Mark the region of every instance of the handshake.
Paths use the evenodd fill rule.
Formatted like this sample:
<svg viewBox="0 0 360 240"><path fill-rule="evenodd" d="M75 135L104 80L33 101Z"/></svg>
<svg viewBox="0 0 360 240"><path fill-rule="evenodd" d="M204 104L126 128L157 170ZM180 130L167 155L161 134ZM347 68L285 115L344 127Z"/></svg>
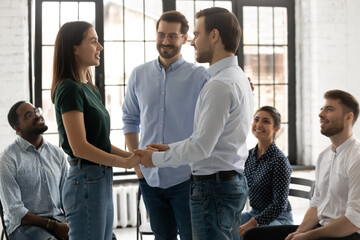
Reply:
<svg viewBox="0 0 360 240"><path fill-rule="evenodd" d="M152 161L152 156L153 152L165 151L169 150L169 146L166 144L151 144L146 146L146 149L137 149L133 151L134 154L128 159L133 163L130 165L134 165L141 163L144 167L149 168L155 167Z"/></svg>

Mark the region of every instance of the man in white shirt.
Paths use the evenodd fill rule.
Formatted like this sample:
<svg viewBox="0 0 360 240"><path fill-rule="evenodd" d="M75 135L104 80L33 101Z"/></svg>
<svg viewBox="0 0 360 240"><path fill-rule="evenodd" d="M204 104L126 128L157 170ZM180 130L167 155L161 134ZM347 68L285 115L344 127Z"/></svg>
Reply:
<svg viewBox="0 0 360 240"><path fill-rule="evenodd" d="M247 187L243 173L244 163L248 155L246 143L246 138L249 131L253 112L253 98L250 86L234 55L240 42L241 28L234 14L223 8L214 7L199 11L196 15L197 21L194 30L194 38L190 44L195 47L197 60L201 63L207 62L211 65L207 71L211 77L208 83L203 87L198 98L194 118L194 131L190 137L182 141L167 145L157 144L151 144L148 148L164 152L154 152L143 150L137 150L136 153L142 155L142 164L146 167L174 167L189 163L192 171L191 180L191 202L190 202L193 238L198 239L216 240L221 239L239 239L238 230L240 223L240 216L247 197Z"/></svg>
<svg viewBox="0 0 360 240"><path fill-rule="evenodd" d="M321 133L330 138L332 144L328 147L320 154L317 162L315 175L316 177L315 192L308 209L300 226L273 226L254 228L248 231L245 235L245 240L271 239L282 240L311 240L315 239L328 240L360 240L360 198L360 142L353 136L352 129L359 115L359 105L357 100L353 96L346 92L339 90L331 90L324 93L325 103L319 115L320 119Z"/></svg>
<svg viewBox="0 0 360 240"><path fill-rule="evenodd" d="M339 90L332 90L324 93L325 103L319 115L320 119L321 133L330 138L332 145L325 149L319 156L316 166L316 177L315 192L303 221L296 231L287 236L286 240L299 240L304 239L308 240L317 239L360 239L360 150L360 142L353 136L352 129L359 115L359 105L357 100L353 96L346 92Z"/></svg>

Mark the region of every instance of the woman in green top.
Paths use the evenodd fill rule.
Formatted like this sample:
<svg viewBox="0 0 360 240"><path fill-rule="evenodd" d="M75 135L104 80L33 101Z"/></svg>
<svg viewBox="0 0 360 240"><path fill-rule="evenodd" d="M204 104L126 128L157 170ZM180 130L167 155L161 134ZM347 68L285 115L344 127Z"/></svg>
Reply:
<svg viewBox="0 0 360 240"><path fill-rule="evenodd" d="M64 24L58 32L55 43L53 70L53 78L51 90L51 97L55 107L56 117L61 145L64 151L68 154L70 167L67 180L64 186L62 198L68 224L70 229L69 234L70 239L75 240L93 239L98 240L110 240L112 235L113 212L112 191L112 166L118 167L131 168L139 163L139 158L112 145L110 141L110 119L109 114L103 104L97 87L93 85L90 66L98 66L100 62L100 53L103 49L98 40L97 34L92 25L86 22L77 21Z"/></svg>

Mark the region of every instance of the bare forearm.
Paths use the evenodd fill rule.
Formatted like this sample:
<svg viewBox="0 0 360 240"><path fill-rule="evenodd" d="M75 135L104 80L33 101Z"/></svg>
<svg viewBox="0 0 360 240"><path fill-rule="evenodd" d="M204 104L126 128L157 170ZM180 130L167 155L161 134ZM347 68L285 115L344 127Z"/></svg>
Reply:
<svg viewBox="0 0 360 240"><path fill-rule="evenodd" d="M125 139L126 145L130 152L133 152L133 150L138 148L139 142L139 134L137 133L130 133L125 135Z"/></svg>
<svg viewBox="0 0 360 240"><path fill-rule="evenodd" d="M350 222L348 218L344 216L343 216L334 220L328 224L324 226L310 231L309 234L315 238L313 239L324 238L330 238L328 237L334 238L338 238L347 236L352 234L360 230L360 229Z"/></svg>
<svg viewBox="0 0 360 240"><path fill-rule="evenodd" d="M21 219L21 224L24 225L32 225L41 227L46 229L50 227L49 220L48 218L41 217L34 214L30 212L27 212L25 216Z"/></svg>
<svg viewBox="0 0 360 240"><path fill-rule="evenodd" d="M131 156L132 154L132 153L125 151L113 145L111 145L111 153L117 155L121 157L127 158Z"/></svg>
<svg viewBox="0 0 360 240"><path fill-rule="evenodd" d="M317 214L317 208L311 207L307 210L307 211L302 222L298 228L296 232L306 232L314 228L319 222L319 220Z"/></svg>
<svg viewBox="0 0 360 240"><path fill-rule="evenodd" d="M133 152L134 149L138 149L139 141L139 134L137 133L130 133L125 135L125 139L126 145L129 151L132 152ZM135 173L136 173L138 178L143 178L143 176L141 170L140 165L136 165L134 168Z"/></svg>

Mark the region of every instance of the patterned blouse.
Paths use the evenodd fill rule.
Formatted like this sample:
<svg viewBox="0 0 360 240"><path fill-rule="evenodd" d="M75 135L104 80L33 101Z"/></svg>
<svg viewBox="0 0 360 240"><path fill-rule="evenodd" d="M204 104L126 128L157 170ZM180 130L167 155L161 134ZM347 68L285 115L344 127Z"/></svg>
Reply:
<svg viewBox="0 0 360 240"><path fill-rule="evenodd" d="M291 172L292 172L290 164L287 158L277 146L273 142L266 152L258 160L257 155L257 146L249 151L249 155L245 165L245 176L246 176L249 188L249 198L251 207L261 212L255 219L259 225L267 225L276 219L284 212L291 212L291 207L288 198Z"/></svg>

